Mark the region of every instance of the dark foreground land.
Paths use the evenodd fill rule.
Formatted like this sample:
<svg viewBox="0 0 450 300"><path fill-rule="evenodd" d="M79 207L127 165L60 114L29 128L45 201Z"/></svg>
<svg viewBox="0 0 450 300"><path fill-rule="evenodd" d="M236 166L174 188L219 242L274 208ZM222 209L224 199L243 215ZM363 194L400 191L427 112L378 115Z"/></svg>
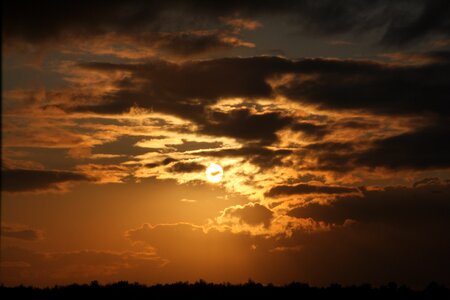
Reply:
<svg viewBox="0 0 450 300"><path fill-rule="evenodd" d="M320 299L443 299L450 299L450 289L436 283L432 283L422 290L413 290L405 286L398 286L394 283L390 283L386 286L372 287L370 285L350 286L331 285L327 287L311 287L307 284L293 283L283 286L263 285L250 281L244 284L237 285L227 284L213 284L200 281L193 283L179 283L148 286L136 283L118 282L113 284L101 285L94 281L90 284L75 284L64 286L56 286L51 288L15 287L8 287L0 286L0 294L2 299L121 299L234 299Z"/></svg>

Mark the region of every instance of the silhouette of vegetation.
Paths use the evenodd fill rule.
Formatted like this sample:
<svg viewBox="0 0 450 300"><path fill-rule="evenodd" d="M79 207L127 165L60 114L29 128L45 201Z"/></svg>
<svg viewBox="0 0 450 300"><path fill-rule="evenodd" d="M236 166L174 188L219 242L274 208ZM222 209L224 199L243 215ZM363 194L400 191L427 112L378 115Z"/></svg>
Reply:
<svg viewBox="0 0 450 300"><path fill-rule="evenodd" d="M0 293L3 299L81 299L90 298L113 299L215 299L249 298L254 299L320 299L324 298L345 299L450 299L450 289L442 285L432 282L424 290L414 290L405 286L398 286L394 283L373 288L370 284L345 286L334 284L327 287L312 287L307 284L293 282L283 286L276 286L271 284L263 285L250 280L246 283L234 285L229 283L215 284L200 280L194 283L180 282L169 284L159 284L151 286L123 281L111 284L101 285L96 281L86 284L73 284L65 286L55 286L51 288L41 288L21 286L13 287L0 286Z"/></svg>

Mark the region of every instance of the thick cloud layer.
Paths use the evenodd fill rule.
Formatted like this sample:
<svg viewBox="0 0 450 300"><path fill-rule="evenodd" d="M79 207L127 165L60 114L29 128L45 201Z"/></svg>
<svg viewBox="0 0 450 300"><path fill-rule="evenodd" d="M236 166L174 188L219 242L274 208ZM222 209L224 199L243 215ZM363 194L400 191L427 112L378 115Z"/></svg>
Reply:
<svg viewBox="0 0 450 300"><path fill-rule="evenodd" d="M226 1L226 3L213 3L202 1L151 1L133 0L126 3L118 1L98 1L94 3L69 3L57 1L47 1L43 3L30 3L26 1L16 1L3 4L3 31L6 39L23 39L34 42L64 37L68 35L83 36L101 35L111 31L126 34L135 34L143 29L153 31L168 23L170 12L178 12L177 22L183 21L187 24L194 19L196 23L215 22L221 17L237 15L252 16L283 15L287 17L305 33L330 36L348 33L369 33L378 29L382 33L381 43L390 46L406 45L436 35L449 37L450 25L448 19L449 9L446 0L418 1L354 1L338 2L329 0L313 1L308 0L296 1L289 0L279 1Z"/></svg>

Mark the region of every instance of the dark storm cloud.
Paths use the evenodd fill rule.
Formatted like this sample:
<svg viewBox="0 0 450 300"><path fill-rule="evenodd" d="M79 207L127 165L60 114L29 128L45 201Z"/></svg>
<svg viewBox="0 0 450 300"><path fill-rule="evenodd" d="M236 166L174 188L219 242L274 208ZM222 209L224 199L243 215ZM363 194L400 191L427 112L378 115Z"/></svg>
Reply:
<svg viewBox="0 0 450 300"><path fill-rule="evenodd" d="M231 207L224 210L222 216L225 217L237 218L243 223L254 226L262 224L267 228L270 226L271 221L273 217L273 212L265 206L255 203L257 204L249 204L242 207L241 206L235 207Z"/></svg>
<svg viewBox="0 0 450 300"><path fill-rule="evenodd" d="M93 179L84 174L80 173L65 171L39 170L19 169L2 169L2 178L1 182L2 190L8 192L23 192L44 190L58 188L58 184L69 182L84 181L92 181Z"/></svg>
<svg viewBox="0 0 450 300"><path fill-rule="evenodd" d="M358 192L358 189L354 188L338 186L322 185L316 185L300 183L296 185L279 185L272 188L267 192L265 194L266 196L271 197L276 197L286 195L292 195L313 194L319 193L322 194L337 194L350 193L354 193Z"/></svg>
<svg viewBox="0 0 450 300"><path fill-rule="evenodd" d="M293 151L284 149L274 150L264 147L260 145L251 145L239 148L225 149L214 151L202 151L197 154L206 156L215 157L242 157L246 160L262 168L269 168L283 164L282 159L291 154Z"/></svg>
<svg viewBox="0 0 450 300"><path fill-rule="evenodd" d="M446 0L386 1L344 1L322 0L317 1L307 0L295 1L289 0L249 1L200 1L196 0L186 1L155 1L133 0L125 3L120 1L73 2L49 1L39 3L24 1L10 1L3 3L3 31L5 39L22 39L33 42L71 36L96 36L111 32L130 34L141 31L156 30L168 24L177 29L176 24L213 24L218 21L219 17L240 15L252 17L261 16L284 16L299 27L304 34L329 36L350 33L369 33L376 29L381 32L383 44L399 46L437 35L450 36L448 16L449 8ZM177 17L169 21L170 12L178 12Z"/></svg>
<svg viewBox="0 0 450 300"><path fill-rule="evenodd" d="M37 230L29 228L26 228L8 225L3 225L2 223L1 230L1 236L11 238L28 241L35 241L39 239L40 237L40 232Z"/></svg>
<svg viewBox="0 0 450 300"><path fill-rule="evenodd" d="M438 180L427 185L412 187L386 187L382 190L373 190L361 189L362 195L343 196L337 197L335 201L329 205L323 205L312 203L302 207L298 207L292 210L289 215L301 218L310 218L331 223L342 224L346 219L350 219L366 223L378 223L398 225L405 225L417 223L425 227L431 224L449 224L450 206L450 184L441 184Z"/></svg>
<svg viewBox="0 0 450 300"><path fill-rule="evenodd" d="M179 173L187 173L200 172L205 170L205 167L202 165L198 163L194 162L178 162L169 168L169 171Z"/></svg>

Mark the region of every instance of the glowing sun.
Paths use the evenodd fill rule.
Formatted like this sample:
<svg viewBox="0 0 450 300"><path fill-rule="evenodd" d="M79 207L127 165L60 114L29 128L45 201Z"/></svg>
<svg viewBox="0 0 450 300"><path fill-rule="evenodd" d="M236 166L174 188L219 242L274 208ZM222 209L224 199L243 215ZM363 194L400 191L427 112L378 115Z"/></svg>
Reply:
<svg viewBox="0 0 450 300"><path fill-rule="evenodd" d="M221 166L215 163L211 163L206 170L206 176L209 182L216 183L220 181L222 181L221 180L223 176L223 170Z"/></svg>

